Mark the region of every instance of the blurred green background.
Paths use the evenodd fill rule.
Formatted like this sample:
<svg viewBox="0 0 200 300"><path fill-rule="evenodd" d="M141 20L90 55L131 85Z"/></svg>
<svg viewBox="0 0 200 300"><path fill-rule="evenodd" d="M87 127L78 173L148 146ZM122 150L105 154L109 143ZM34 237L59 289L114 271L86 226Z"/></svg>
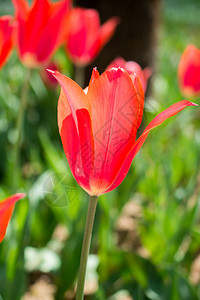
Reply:
<svg viewBox="0 0 200 300"><path fill-rule="evenodd" d="M86 299L135 300L151 299L156 300L179 300L200 299L200 226L199 221L200 169L200 113L198 108L188 108L152 132L134 161L128 175L122 184L112 192L100 197L96 214L92 245L86 284ZM30 87L21 155L21 172L22 176L18 191L26 191L27 198L18 202L4 241L0 246L0 294L4 300L55 299L74 299L74 287L77 275L88 200L86 195L77 184L70 173L58 133L56 111L59 88L49 89L41 79L39 71L34 71L30 81ZM200 0L167 0L162 2L161 19L159 24L156 54L156 65L150 84L151 92L146 100L143 122L143 127L157 114L173 103L183 99L178 88L177 75L177 68L180 57L187 44L192 43L200 48ZM15 51L6 65L0 72L0 190L0 200L10 195L13 178L12 167L12 148L15 138L15 121L18 110L21 85L26 75L26 70L20 63ZM55 58L63 73L73 77L73 70L62 49L56 53ZM0 14L13 14L11 2L0 0ZM193 100L199 104L198 99Z"/></svg>

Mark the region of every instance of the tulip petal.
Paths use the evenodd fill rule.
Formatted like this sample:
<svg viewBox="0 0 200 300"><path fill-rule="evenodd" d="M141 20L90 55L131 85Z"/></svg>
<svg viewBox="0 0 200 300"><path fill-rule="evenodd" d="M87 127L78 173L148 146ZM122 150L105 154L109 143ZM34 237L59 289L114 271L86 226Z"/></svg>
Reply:
<svg viewBox="0 0 200 300"><path fill-rule="evenodd" d="M126 63L126 62L122 57L118 57L115 59L108 65L107 70L114 67L116 68L119 67L126 69L125 67Z"/></svg>
<svg viewBox="0 0 200 300"><path fill-rule="evenodd" d="M149 78L152 74L152 69L149 67L147 67L143 69L144 79L145 77L146 82L147 82Z"/></svg>
<svg viewBox="0 0 200 300"><path fill-rule="evenodd" d="M65 17L68 11L71 1L72 0L64 0L60 2L55 6L54 4L54 11L52 8L50 18L48 15L48 22L46 22L45 26L38 39L36 50L38 60L42 62L43 61L48 60L50 56L55 51L56 51L58 47L61 43L65 34L65 29L64 25ZM57 24L57 26L54 25Z"/></svg>
<svg viewBox="0 0 200 300"><path fill-rule="evenodd" d="M39 65L47 64L50 57L56 49L60 46L63 41L63 37L66 31L65 28L66 16L68 12L69 7L71 3L71 0L63 0L56 3L52 3L48 0L34 0L33 4L30 9L25 0L12 0L14 6L16 11L16 16L18 24L16 32L16 45L18 49L19 55L23 63L29 67L33 68Z"/></svg>
<svg viewBox="0 0 200 300"><path fill-rule="evenodd" d="M4 17L0 17L0 68L4 65L12 49L13 43L13 36L12 38L13 30L13 25L11 24L12 20L12 17L10 16L2 16Z"/></svg>
<svg viewBox="0 0 200 300"><path fill-rule="evenodd" d="M7 227L13 211L16 200L17 201L26 195L22 193L18 193L0 202L0 243L1 243L5 235Z"/></svg>
<svg viewBox="0 0 200 300"><path fill-rule="evenodd" d="M130 75L136 74L139 78L141 82L144 92L146 91L146 87L148 78L150 77L152 72L150 68L148 68L148 67L143 70L141 68L139 64L134 61L130 61L126 62L122 57L118 57L113 61L111 62L107 68L107 70L112 67L121 67L125 69Z"/></svg>
<svg viewBox="0 0 200 300"><path fill-rule="evenodd" d="M100 76L98 71L97 68L93 68L92 74L91 77L89 84L89 86Z"/></svg>
<svg viewBox="0 0 200 300"><path fill-rule="evenodd" d="M29 6L26 0L12 0L13 5L15 9L17 16L21 19L26 19L27 14L29 9Z"/></svg>
<svg viewBox="0 0 200 300"><path fill-rule="evenodd" d="M175 103L155 117L149 124L146 128L142 134L137 140L129 153L126 158L121 168L112 184L105 192L106 193L111 191L121 184L128 172L130 167L133 160L145 141L150 131L164 122L164 121L173 116L188 106L197 106L197 105L191 102L186 100L182 100L182 101Z"/></svg>
<svg viewBox="0 0 200 300"><path fill-rule="evenodd" d="M29 11L29 7L27 2L25 1L27 0L12 0L12 2L16 12L17 23L17 30L15 38L16 40L15 42L20 54L20 58L22 58L24 50L24 46L26 41L25 39L26 27L26 22L28 15Z"/></svg>
<svg viewBox="0 0 200 300"><path fill-rule="evenodd" d="M90 109L90 105L87 97L84 92L74 81L58 72L54 71L50 71L54 77L58 80L62 88L58 103L58 124L62 142L65 153L71 170L74 176L77 181L87 192L90 188L89 177L92 171L93 167L93 156L94 158L93 149L93 137L91 124Z"/></svg>
<svg viewBox="0 0 200 300"><path fill-rule="evenodd" d="M35 50L38 40L41 35L41 33L48 19L48 15L50 7L48 0L35 0L35 1L28 17L26 25L26 33L24 38L26 43L24 47L25 47L24 51L29 51L31 52Z"/></svg>
<svg viewBox="0 0 200 300"><path fill-rule="evenodd" d="M93 137L92 132L91 121L89 113L86 109L76 109L76 125L72 114L68 115L63 121L60 135L65 153L71 170L74 177L81 187L90 194L90 183L89 179L93 170L94 156L94 152Z"/></svg>
<svg viewBox="0 0 200 300"><path fill-rule="evenodd" d="M94 136L94 151L95 155L93 176L91 178L91 186L93 190L93 194L98 194L101 190L105 190L105 186L109 186L115 176L117 171L121 166L125 158L132 147L136 137L136 133L142 119L143 106L144 102L144 94L139 80L136 75L134 82L125 70L113 68L105 72L94 81L90 86L87 94L91 106L92 128Z"/></svg>
<svg viewBox="0 0 200 300"><path fill-rule="evenodd" d="M87 97L82 89L76 82L69 78L63 75L57 71L54 71L48 70L57 80L60 84L62 88L60 96L58 103L58 122L59 130L61 133L62 124L64 119L71 113L73 117L76 124L76 128L78 125L76 119L77 119L76 114L76 110L85 108L90 114L90 105Z"/></svg>
<svg viewBox="0 0 200 300"><path fill-rule="evenodd" d="M87 86L84 90L84 92L87 96L88 90L89 88L92 83L100 76L98 70L97 72L97 68L93 68L92 74L91 77L89 84L89 86Z"/></svg>
<svg viewBox="0 0 200 300"><path fill-rule="evenodd" d="M116 26L120 23L120 19L117 17L113 17L103 24L100 30L100 42L101 48L108 42L114 33L116 29Z"/></svg>

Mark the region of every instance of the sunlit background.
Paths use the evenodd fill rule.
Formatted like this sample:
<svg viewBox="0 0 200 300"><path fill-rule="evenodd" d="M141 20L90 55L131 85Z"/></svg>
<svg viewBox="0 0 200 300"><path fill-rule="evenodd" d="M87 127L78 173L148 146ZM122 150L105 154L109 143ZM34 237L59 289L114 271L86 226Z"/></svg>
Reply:
<svg viewBox="0 0 200 300"><path fill-rule="evenodd" d="M200 211L199 206L200 184L200 113L198 108L188 108L153 131L134 160L128 175L122 184L112 192L100 197L97 209L85 288L86 299L133 300L149 299L156 300L193 300L200 298ZM46 75L42 69L33 71L30 81L28 104L26 113L21 154L21 177L18 191L27 192L27 197L17 203L5 239L0 246L0 299L9 300L31 300L74 299L74 289L77 277L83 233L87 210L88 196L81 189L71 175L61 143L57 125L57 101L60 87L45 81ZM113 59L118 55L130 60L135 60L144 67L149 63L153 73L148 85L143 121L141 131L154 116L175 102L184 99L178 87L177 68L182 53L188 44L193 44L200 48L200 0L166 0L156 3L156 12L152 17L155 22L150 29L153 41L147 45L151 52L150 56L142 57L139 47L133 54L117 52L116 45L122 43L115 38L120 34L120 25L127 31L123 33L130 39L131 27L125 27L122 19L115 35L93 63L87 69L86 75L90 73L95 65L103 72L101 63L107 65L105 57L110 58L114 46ZM25 79L26 70L14 52L0 74L0 200L12 194L12 185L15 175L12 171L12 147L16 137L15 125L19 104L22 83ZM62 73L73 78L74 70L62 47L54 56L53 61ZM13 14L14 10L10 1L0 0L0 15ZM115 8L112 13L107 18L116 15ZM198 104L200 99L190 99ZM76 2L84 7L84 1ZM134 21L127 26L136 26ZM128 5L124 10L130 13ZM138 14L133 10L133 17ZM147 1L142 0L144 6Z"/></svg>

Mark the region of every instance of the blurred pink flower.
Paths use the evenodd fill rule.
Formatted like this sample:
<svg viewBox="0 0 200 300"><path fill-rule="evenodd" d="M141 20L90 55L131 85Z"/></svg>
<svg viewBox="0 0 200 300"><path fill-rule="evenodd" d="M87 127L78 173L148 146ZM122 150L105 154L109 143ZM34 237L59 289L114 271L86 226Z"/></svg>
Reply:
<svg viewBox="0 0 200 300"><path fill-rule="evenodd" d="M197 48L193 45L188 45L184 51L181 57L178 68L178 76L179 86L182 94L186 97L195 97L200 96L200 49Z"/></svg>
<svg viewBox="0 0 200 300"><path fill-rule="evenodd" d="M97 56L103 47L110 39L114 33L117 26L119 22L119 18L115 17L111 18L107 22L100 26L100 22L99 15L97 11L93 9L76 8L71 10L68 16L66 24L67 31L66 38L66 50L69 57L74 64L82 66L87 65Z"/></svg>
<svg viewBox="0 0 200 300"><path fill-rule="evenodd" d="M117 58L111 62L107 68L107 70L113 67L121 67L125 69L130 75L135 73L139 78L141 82L144 92L146 91L147 82L152 73L151 68L148 67L142 70L142 69L139 64L134 61L125 61L123 58L119 57Z"/></svg>

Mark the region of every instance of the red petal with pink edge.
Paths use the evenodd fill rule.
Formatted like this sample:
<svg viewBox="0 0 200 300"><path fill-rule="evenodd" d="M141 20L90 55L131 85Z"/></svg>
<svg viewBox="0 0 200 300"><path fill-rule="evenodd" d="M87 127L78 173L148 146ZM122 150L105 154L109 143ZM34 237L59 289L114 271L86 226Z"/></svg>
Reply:
<svg viewBox="0 0 200 300"><path fill-rule="evenodd" d="M63 120L60 134L64 150L71 170L74 177L80 186L86 191L90 194L91 193L90 186L90 180L91 174L93 170L94 159L93 138L92 132L91 121L89 113L86 109L76 109L76 125L74 118L71 113Z"/></svg>
<svg viewBox="0 0 200 300"><path fill-rule="evenodd" d="M65 153L71 170L75 178L80 185L83 189L90 193L90 180L91 173L93 169L93 159L94 155L93 148L93 137L91 124L90 111L90 105L87 97L81 88L72 80L59 73L60 72L50 71L58 81L62 87L60 96L58 104L58 124L62 142Z"/></svg>
<svg viewBox="0 0 200 300"><path fill-rule="evenodd" d="M52 71L48 70L57 79L61 86L63 90L61 93L58 104L58 118L59 130L61 130L61 126L64 119L66 118L71 112L73 117L76 124L77 126L76 117L76 110L79 109L85 108L90 114L90 104L87 97L84 92L81 88L76 82L69 78L63 75L56 71Z"/></svg>
<svg viewBox="0 0 200 300"><path fill-rule="evenodd" d="M138 129L140 125L142 121L142 120L144 105L144 91L139 77L135 74L134 75L130 75L131 78L133 83L136 95L139 100L139 106L140 104L139 109L140 113L138 113L138 117L136 125L136 126Z"/></svg>
<svg viewBox="0 0 200 300"><path fill-rule="evenodd" d="M153 119L146 128L142 134L137 140L129 153L124 161L124 162L121 168L111 186L105 191L106 193L113 190L114 189L118 186L119 186L126 176L128 172L132 162L134 158L142 146L151 130L156 127L163 123L164 121L173 116L188 106L195 106L197 105L187 100L183 100L174 104L162 112Z"/></svg>
<svg viewBox="0 0 200 300"><path fill-rule="evenodd" d="M140 85L139 80L135 77L135 85L126 71L120 68L114 68L105 72L100 76L91 84L87 94L91 106L92 128L94 136L94 168L93 175L91 179L91 187L93 194L98 194L105 190L111 183L115 177L129 151L134 143L137 130L142 118L144 95L141 87L141 94L138 93L136 86Z"/></svg>
<svg viewBox="0 0 200 300"><path fill-rule="evenodd" d="M5 235L7 227L13 211L16 200L17 201L23 197L25 197L25 194L21 193L17 194L16 194L0 202L0 243L1 243Z"/></svg>

